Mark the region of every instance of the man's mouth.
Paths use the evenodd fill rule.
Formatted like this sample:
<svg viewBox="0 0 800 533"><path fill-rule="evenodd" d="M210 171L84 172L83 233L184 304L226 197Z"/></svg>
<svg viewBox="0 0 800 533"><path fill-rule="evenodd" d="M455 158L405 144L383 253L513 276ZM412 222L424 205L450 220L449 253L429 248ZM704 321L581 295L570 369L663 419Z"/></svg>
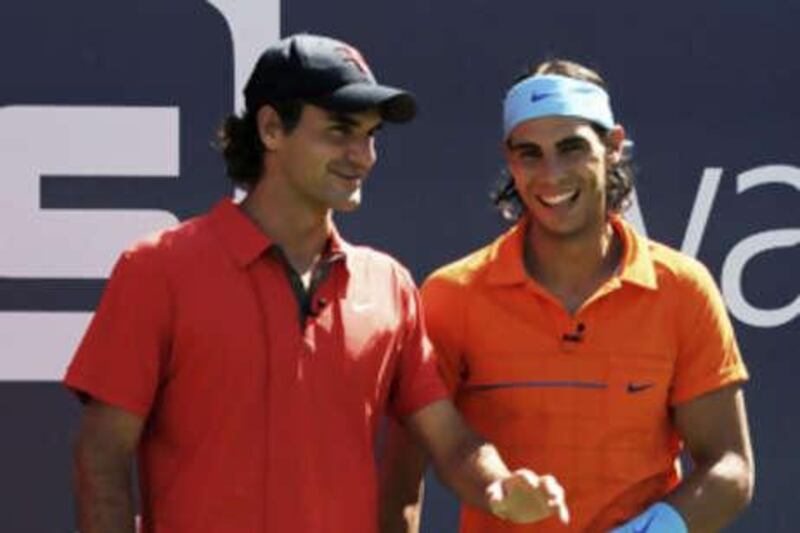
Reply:
<svg viewBox="0 0 800 533"><path fill-rule="evenodd" d="M564 192L559 194L545 195L536 195L537 200L546 207L553 208L573 203L578 197L580 192L577 188L573 190Z"/></svg>
<svg viewBox="0 0 800 533"><path fill-rule="evenodd" d="M335 176L348 181L356 181L364 179L364 175L360 173L349 173L333 171L332 172Z"/></svg>

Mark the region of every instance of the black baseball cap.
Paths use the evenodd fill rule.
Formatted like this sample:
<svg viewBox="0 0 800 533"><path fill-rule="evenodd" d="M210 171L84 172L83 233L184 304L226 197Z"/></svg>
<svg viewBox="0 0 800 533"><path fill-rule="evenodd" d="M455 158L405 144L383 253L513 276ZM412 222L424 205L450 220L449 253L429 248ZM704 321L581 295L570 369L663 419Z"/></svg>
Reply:
<svg viewBox="0 0 800 533"><path fill-rule="evenodd" d="M307 34L298 34L286 38L267 48L259 58L244 90L246 110L255 112L264 105L294 99L299 99L332 111L345 112L357 112L376 107L385 121L400 123L410 121L416 113L415 99L409 92L393 87L378 84L369 67L358 50L346 43L329 37Z"/></svg>

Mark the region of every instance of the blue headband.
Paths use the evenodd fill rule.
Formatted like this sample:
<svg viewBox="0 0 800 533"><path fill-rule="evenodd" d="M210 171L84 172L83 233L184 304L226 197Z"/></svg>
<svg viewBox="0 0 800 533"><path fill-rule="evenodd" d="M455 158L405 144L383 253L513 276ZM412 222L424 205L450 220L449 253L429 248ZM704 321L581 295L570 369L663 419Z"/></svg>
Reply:
<svg viewBox="0 0 800 533"><path fill-rule="evenodd" d="M504 139L521 122L531 119L554 116L562 116L580 118L596 123L607 129L611 129L615 125L608 94L600 87L592 83L559 75L536 75L520 81L509 90L504 101L503 118Z"/></svg>

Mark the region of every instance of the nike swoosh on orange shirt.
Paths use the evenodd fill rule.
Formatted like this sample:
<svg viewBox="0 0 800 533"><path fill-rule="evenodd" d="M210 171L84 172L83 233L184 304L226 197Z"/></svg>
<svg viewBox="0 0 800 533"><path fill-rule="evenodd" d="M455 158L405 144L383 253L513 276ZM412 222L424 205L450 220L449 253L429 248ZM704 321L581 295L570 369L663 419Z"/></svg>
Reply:
<svg viewBox="0 0 800 533"><path fill-rule="evenodd" d="M636 393L641 392L654 386L654 383L650 382L641 383L635 382L629 382L626 389L628 393Z"/></svg>

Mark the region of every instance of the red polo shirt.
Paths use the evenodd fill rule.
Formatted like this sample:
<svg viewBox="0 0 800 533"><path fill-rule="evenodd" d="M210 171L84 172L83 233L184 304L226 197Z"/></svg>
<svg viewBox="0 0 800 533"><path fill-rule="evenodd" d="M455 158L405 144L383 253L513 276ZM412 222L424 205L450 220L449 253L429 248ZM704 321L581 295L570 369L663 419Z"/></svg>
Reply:
<svg viewBox="0 0 800 533"><path fill-rule="evenodd" d="M332 265L312 296L311 313L301 325L297 300L279 254L266 254L272 243L232 202L222 200L209 215L187 221L129 249L119 259L94 318L64 379L69 387L148 419L138 451L144 532L375 532L377 521L377 495L373 448L379 416L386 408L401 418L446 395L435 370L420 315L417 292L407 271L387 255L343 242L334 231L331 237Z"/></svg>

